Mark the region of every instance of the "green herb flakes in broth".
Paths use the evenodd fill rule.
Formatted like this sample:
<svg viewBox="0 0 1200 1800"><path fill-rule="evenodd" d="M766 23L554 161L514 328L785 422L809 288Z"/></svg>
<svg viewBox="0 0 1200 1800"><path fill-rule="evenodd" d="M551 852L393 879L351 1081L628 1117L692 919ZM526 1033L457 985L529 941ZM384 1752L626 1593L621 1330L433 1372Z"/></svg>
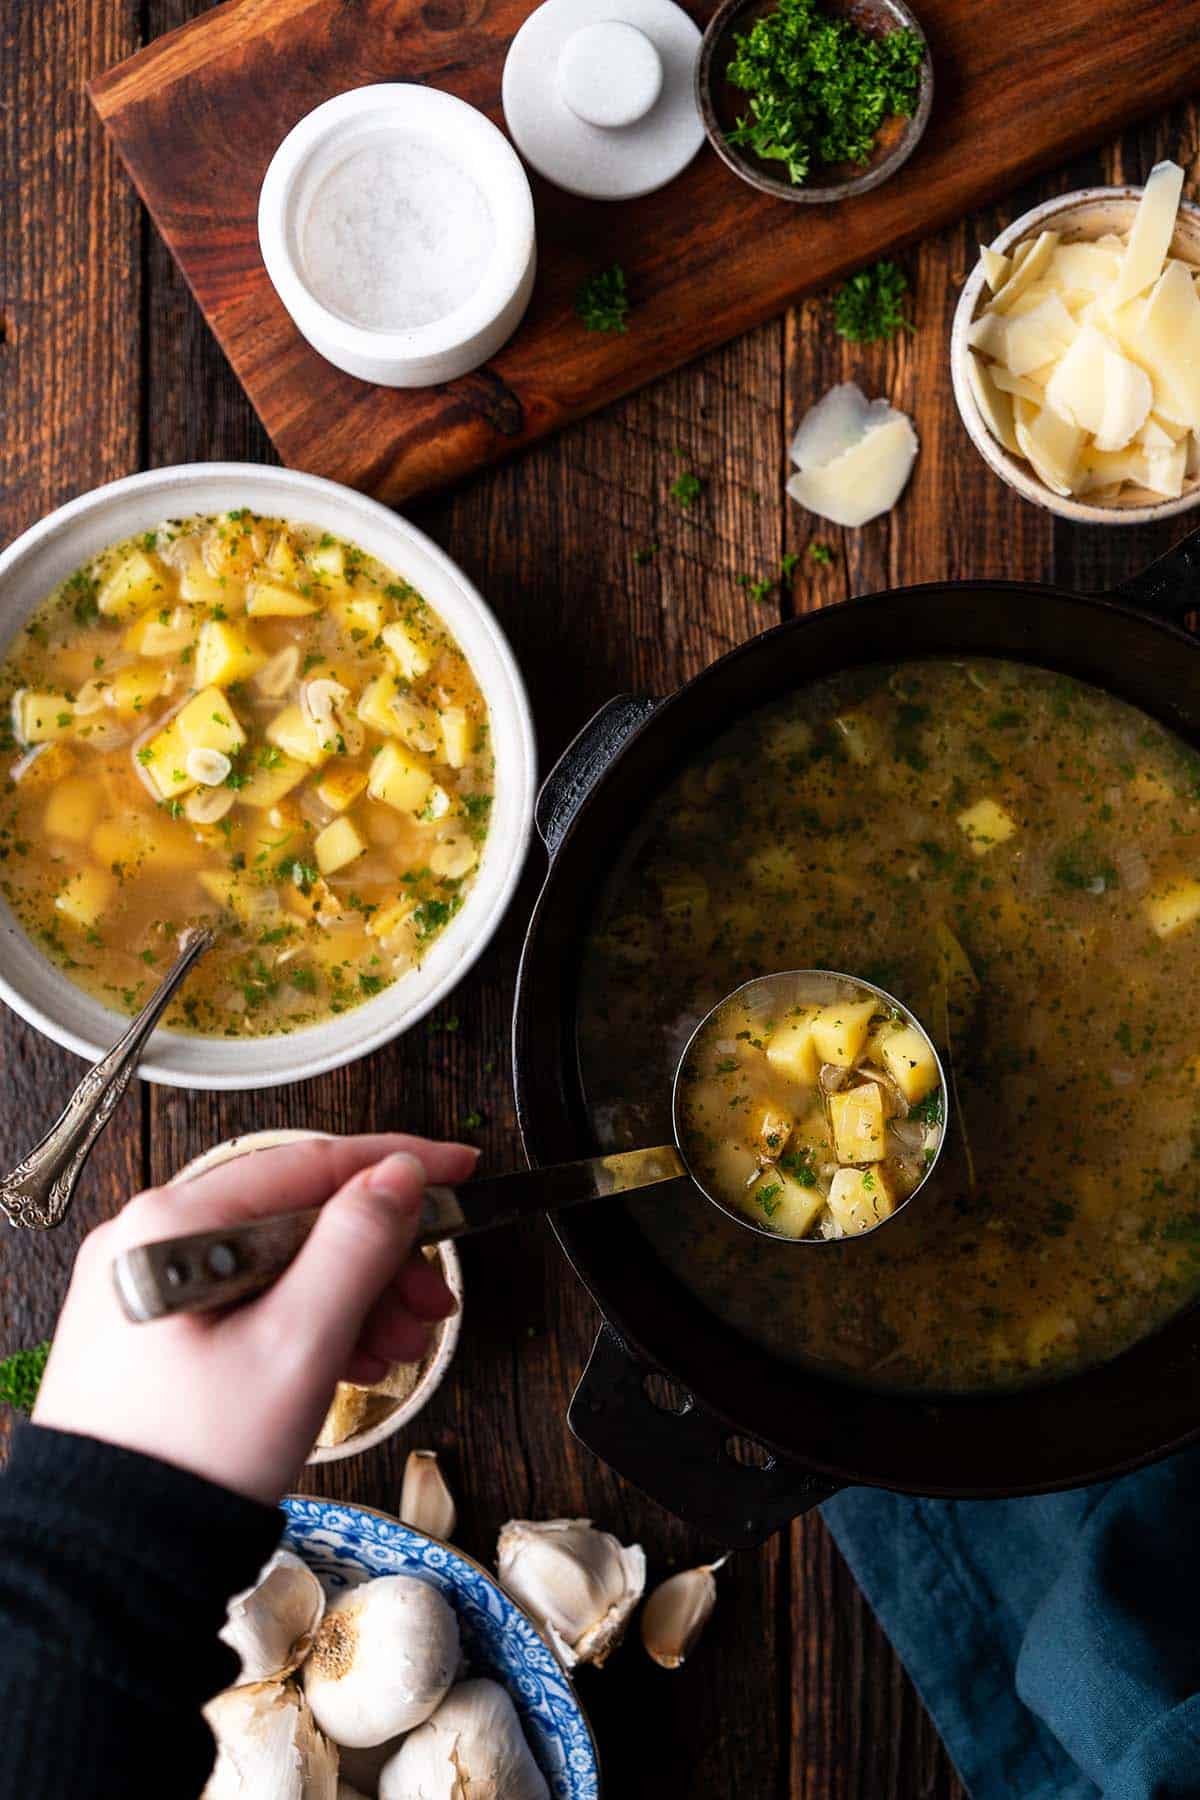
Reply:
<svg viewBox="0 0 1200 1800"><path fill-rule="evenodd" d="M579 1032L585 1090L604 1149L657 1141L670 1124L671 1070L694 1024L726 991L777 968L822 967L861 975L897 995L954 1047L955 1124L936 1173L889 1228L837 1251L799 1254L758 1239L683 1188L628 1205L655 1251L712 1311L772 1354L877 1386L945 1391L1019 1386L1103 1361L1159 1326L1200 1292L1200 1063L1195 1022L1200 1013L1200 759L1176 737L1128 705L1056 674L1006 663L931 661L857 672L816 684L734 726L659 799L603 894L585 959Z"/></svg>

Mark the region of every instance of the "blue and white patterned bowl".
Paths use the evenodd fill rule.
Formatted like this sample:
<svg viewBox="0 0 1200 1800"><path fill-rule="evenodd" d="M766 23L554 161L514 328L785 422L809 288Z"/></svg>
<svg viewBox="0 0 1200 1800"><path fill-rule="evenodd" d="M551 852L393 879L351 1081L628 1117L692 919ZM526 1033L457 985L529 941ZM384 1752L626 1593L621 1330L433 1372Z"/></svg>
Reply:
<svg viewBox="0 0 1200 1800"><path fill-rule="evenodd" d="M284 1543L311 1566L329 1592L380 1575L406 1574L430 1581L454 1608L471 1674L488 1676L505 1686L515 1705L529 1744L556 1800L600 1800L598 1755L589 1724L567 1676L536 1629L487 1571L457 1549L418 1532L373 1509L293 1495L282 1502L287 1521Z"/></svg>

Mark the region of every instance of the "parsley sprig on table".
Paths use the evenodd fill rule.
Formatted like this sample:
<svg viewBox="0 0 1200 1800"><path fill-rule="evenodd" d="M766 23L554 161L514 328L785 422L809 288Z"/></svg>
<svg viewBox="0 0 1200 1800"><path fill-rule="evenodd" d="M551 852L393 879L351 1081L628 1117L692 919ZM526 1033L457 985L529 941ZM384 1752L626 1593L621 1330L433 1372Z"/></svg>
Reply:
<svg viewBox="0 0 1200 1800"><path fill-rule="evenodd" d="M51 1345L46 1341L32 1348L15 1351L0 1362L0 1402L27 1414L31 1412L37 1396Z"/></svg>
<svg viewBox="0 0 1200 1800"><path fill-rule="evenodd" d="M735 36L735 54L727 69L729 82L749 95L749 111L729 134L729 142L767 160L783 162L793 185L803 185L814 166L847 163L864 165L869 162L881 124L894 115L911 116L917 101L924 44L918 32L902 28L874 38L848 20L825 16L814 0L780 0L777 9L758 20L748 34Z"/></svg>
<svg viewBox="0 0 1200 1800"><path fill-rule="evenodd" d="M575 310L588 330L613 333L626 333L629 304L626 275L620 263L615 263L609 268L595 273L582 284L576 296Z"/></svg>
<svg viewBox="0 0 1200 1800"><path fill-rule="evenodd" d="M899 330L915 330L903 309L908 290L908 282L902 270L888 259L883 259L852 276L834 295L834 327L841 336L852 342L874 342L890 338Z"/></svg>

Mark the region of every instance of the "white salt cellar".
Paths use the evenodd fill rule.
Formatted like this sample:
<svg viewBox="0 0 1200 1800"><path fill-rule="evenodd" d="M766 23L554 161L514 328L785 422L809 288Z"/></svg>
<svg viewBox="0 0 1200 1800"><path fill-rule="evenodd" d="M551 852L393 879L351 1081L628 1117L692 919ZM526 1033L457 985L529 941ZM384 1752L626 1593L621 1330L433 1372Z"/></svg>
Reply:
<svg viewBox="0 0 1200 1800"><path fill-rule="evenodd" d="M270 279L299 331L329 363L368 382L397 387L421 387L448 381L486 362L514 332L528 304L537 265L532 195L523 168L507 139L483 114L454 96L413 84L381 84L353 90L319 106L296 126L276 151L261 188L259 210L259 243Z"/></svg>

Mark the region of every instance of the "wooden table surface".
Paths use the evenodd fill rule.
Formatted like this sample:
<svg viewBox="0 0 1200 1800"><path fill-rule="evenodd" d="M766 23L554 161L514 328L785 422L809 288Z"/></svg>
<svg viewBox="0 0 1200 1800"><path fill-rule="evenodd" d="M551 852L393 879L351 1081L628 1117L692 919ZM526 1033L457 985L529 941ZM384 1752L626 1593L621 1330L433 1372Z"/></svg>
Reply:
<svg viewBox="0 0 1200 1800"><path fill-rule="evenodd" d="M619 690L663 693L781 615L889 585L966 576L1029 576L1100 590L1165 549L1182 528L1079 530L1021 502L985 471L955 417L945 363L951 313L976 243L1040 198L1092 182L1138 180L1166 153L1200 177L1200 111L1193 106L1156 120L907 255L918 331L888 346L856 350L832 334L828 305L819 299L413 515L461 564L494 606L528 677L545 766L597 705ZM151 466L214 458L271 460L267 441L108 149L83 97L84 80L202 9L202 0L0 0L0 410L0 534L6 542L53 506L99 483ZM579 1684L602 1748L610 1800L669 1795L694 1800L942 1800L963 1791L917 1698L815 1515L725 1569L717 1614L695 1659L678 1675L656 1671L634 1641ZM546 1230L533 1228L467 1248L465 1339L450 1380L413 1428L369 1455L315 1472L305 1488L394 1510L407 1450L436 1446L460 1499L459 1542L486 1561L506 1517L585 1514L646 1547L653 1575L712 1554L714 1548L612 1477L569 1440L562 1418L598 1320ZM475 1136L494 1169L519 1158L506 1051L520 933L542 871L536 850L509 919L486 958L430 1023L366 1062L289 1090L215 1096L144 1086L131 1094L93 1159L70 1221L50 1238L3 1236L2 1347L33 1343L51 1331L79 1238L140 1186L164 1179L201 1148L237 1132L275 1124L343 1131L404 1127ZM923 448L912 485L896 512L854 534L819 527L781 496L786 442L803 408L834 381L851 377L915 414ZM5 1015L0 1155L13 1161L58 1111L81 1072L80 1062ZM787 549L802 553L793 593L755 602L739 579L774 576ZM684 512L667 491L683 466L703 476L703 500ZM834 548L828 567L803 554L814 537Z"/></svg>

